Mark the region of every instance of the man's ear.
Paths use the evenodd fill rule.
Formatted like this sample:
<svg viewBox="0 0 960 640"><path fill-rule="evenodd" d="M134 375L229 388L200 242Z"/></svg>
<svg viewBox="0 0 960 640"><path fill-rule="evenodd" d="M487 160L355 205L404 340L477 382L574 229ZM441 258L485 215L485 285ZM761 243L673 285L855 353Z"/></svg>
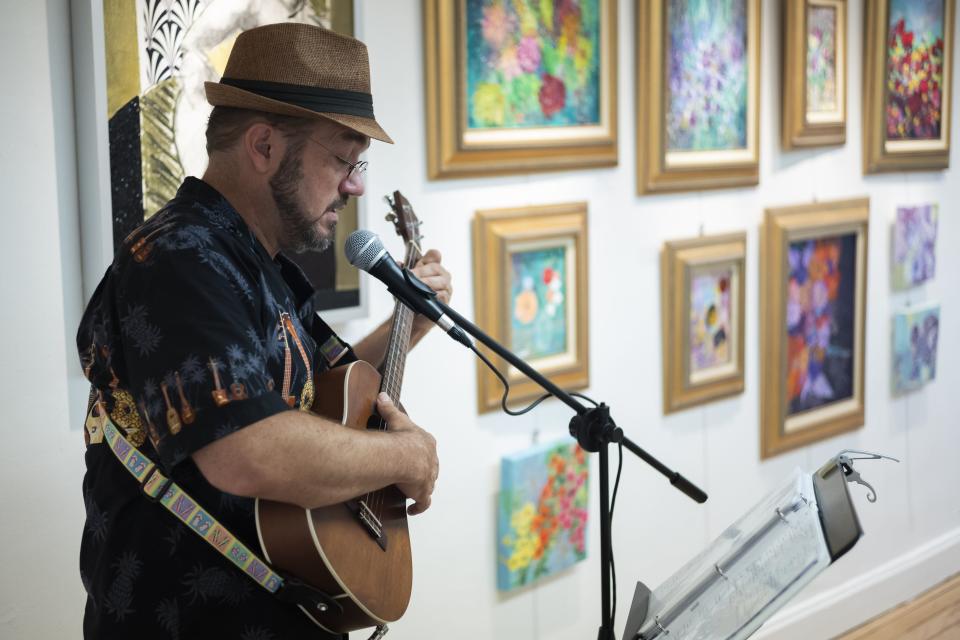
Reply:
<svg viewBox="0 0 960 640"><path fill-rule="evenodd" d="M266 123L259 122L249 126L242 137L243 148L248 159L255 170L260 173L271 173L282 158L282 137L277 129Z"/></svg>

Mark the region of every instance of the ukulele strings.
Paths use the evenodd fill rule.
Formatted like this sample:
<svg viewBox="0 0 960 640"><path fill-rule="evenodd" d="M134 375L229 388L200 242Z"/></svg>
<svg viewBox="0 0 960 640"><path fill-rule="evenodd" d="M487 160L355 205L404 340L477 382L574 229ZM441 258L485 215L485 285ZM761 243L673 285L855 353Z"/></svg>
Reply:
<svg viewBox="0 0 960 640"><path fill-rule="evenodd" d="M388 344L388 352L385 359L384 384L382 390L386 392L399 410L399 393L402 382L406 353L409 347L414 312L397 300L394 316L394 329L391 334L391 339ZM386 489L380 489L367 496L371 510L382 524ZM409 241L405 264L405 269L412 269L423 255L416 241ZM386 421L381 418L379 430L387 431Z"/></svg>

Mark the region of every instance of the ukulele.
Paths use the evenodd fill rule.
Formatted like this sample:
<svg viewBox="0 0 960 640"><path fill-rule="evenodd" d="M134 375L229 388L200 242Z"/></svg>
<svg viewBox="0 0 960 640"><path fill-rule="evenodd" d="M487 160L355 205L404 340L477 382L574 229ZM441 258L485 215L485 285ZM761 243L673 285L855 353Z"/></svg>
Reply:
<svg viewBox="0 0 960 640"><path fill-rule="evenodd" d="M371 626L381 626L400 618L408 606L412 584L412 563L406 511L406 497L393 485L341 503L312 509L257 498L255 511L258 537L267 562L332 597L338 607L323 605L316 610L300 609L317 625L332 633L343 633ZM374 412L378 392L386 392L397 406L411 334L414 312L398 301L395 307L382 375L367 362L359 361L321 373L314 381L316 392L311 411L350 428L386 430L386 423ZM393 199L385 198L393 210L387 215L406 244L404 265L411 269L421 257L419 222L407 200L396 190Z"/></svg>

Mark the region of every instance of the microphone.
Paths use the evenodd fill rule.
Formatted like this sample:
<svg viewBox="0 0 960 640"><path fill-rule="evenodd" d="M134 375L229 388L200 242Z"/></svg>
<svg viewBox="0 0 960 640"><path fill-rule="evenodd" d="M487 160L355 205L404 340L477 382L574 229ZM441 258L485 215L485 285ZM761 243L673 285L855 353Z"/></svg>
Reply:
<svg viewBox="0 0 960 640"><path fill-rule="evenodd" d="M436 299L436 293L407 269L402 269L387 251L376 234L367 230L357 230L350 234L345 242L345 255L349 262L357 268L367 272L385 284L396 299L414 311L427 317L453 338L470 349L474 346L468 335L447 316Z"/></svg>

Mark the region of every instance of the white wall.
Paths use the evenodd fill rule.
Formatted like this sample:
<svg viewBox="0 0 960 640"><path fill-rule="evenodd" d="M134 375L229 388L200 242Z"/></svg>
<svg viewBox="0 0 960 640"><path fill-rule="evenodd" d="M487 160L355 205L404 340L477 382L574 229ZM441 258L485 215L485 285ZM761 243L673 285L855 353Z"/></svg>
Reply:
<svg viewBox="0 0 960 640"><path fill-rule="evenodd" d="M0 38L6 87L0 96L0 168L5 232L0 237L0 332L0 385L4 414L0 424L0 482L5 513L0 519L0 566L4 567L0 581L0 638L62 638L79 636L84 594L78 580L78 554L84 514L79 484L83 474L83 442L78 427L85 391L75 353L75 333L81 309L79 242L70 48L70 23L66 0L43 2L4 2Z"/></svg>
<svg viewBox="0 0 960 640"><path fill-rule="evenodd" d="M372 146L366 203L369 226L387 239L392 233L382 218L381 195L400 187L426 223L427 244L441 248L455 279L454 307L473 315L470 224L474 210L587 199L590 209L591 395L614 406L614 416L632 439L709 491L706 505L693 504L632 456L625 460L614 532L620 596L616 629L620 634L636 578L656 586L765 493L780 484L796 465L810 470L844 447L881 451L905 459L901 465L865 463L859 468L880 494L877 504L868 504L860 488L852 488L866 535L847 556L826 571L761 633L775 638L827 638L960 570L959 432L950 390L960 388L960 296L958 290L960 223L953 211L960 196L956 135L949 172L861 176L861 1L850 0L849 141L840 149L785 153L779 151L779 1L763 2L761 184L756 188L639 198L634 183L633 1L619 1L619 95L620 165L612 169L442 182L426 181L421 10L418 0L395 0L361 5L357 29L370 48L378 117L398 144ZM14 93L3 93L0 162L11 230L2 239L2 391L5 403L0 472L6 515L1 520L0 637L57 638L79 636L83 597L76 569L82 514L79 484L83 470L79 423L84 389L74 357L73 336L81 307L78 215L71 116L69 15L66 0L6 4L0 46ZM416 576L411 610L389 635L393 639L429 637L570 639L596 636L599 606L597 500L593 495L588 561L561 576L506 598L495 590L495 506L499 457L528 445L535 429L542 439L565 434L569 414L551 402L526 417L475 416L475 364L461 348L437 334L418 348L408 364L404 400L416 420L437 434L441 456L441 475L432 510L411 520ZM864 195L871 196L866 386L867 412L864 429L760 463L758 453L758 228L764 207ZM663 240L705 233L748 231L747 391L740 396L665 418L661 416L658 252ZM922 390L894 400L889 393L890 314L906 302L940 301L942 325L938 379ZM890 294L888 272L889 227L897 203L941 203L938 276L931 284L907 294ZM379 320L392 309L384 293L373 290L372 317ZM355 339L374 323L373 319L342 326L345 336Z"/></svg>

